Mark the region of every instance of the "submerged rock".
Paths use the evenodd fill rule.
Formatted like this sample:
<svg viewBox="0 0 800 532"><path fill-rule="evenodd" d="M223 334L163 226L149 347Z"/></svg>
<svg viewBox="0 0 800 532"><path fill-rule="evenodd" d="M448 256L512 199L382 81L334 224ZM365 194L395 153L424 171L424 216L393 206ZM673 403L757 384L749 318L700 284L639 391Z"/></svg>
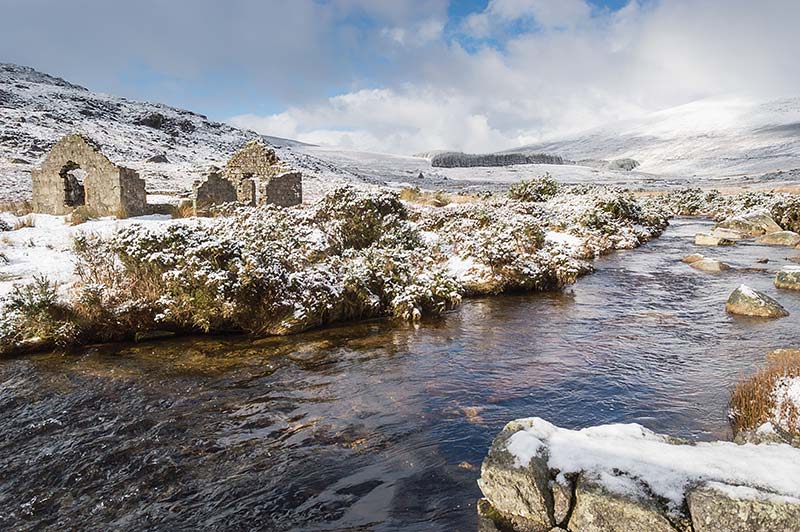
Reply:
<svg viewBox="0 0 800 532"><path fill-rule="evenodd" d="M732 292L727 301L726 306L726 312L739 315L770 318L778 318L790 315L777 301L763 293L755 290L745 285L741 285Z"/></svg>
<svg viewBox="0 0 800 532"><path fill-rule="evenodd" d="M757 242L761 244L771 245L790 246L794 247L800 244L800 234L790 231L779 231L767 234L759 238Z"/></svg>
<svg viewBox="0 0 800 532"><path fill-rule="evenodd" d="M747 214L731 217L717 224L717 228L730 229L755 236L781 231L782 229L772 218L768 212L764 210L760 210Z"/></svg>
<svg viewBox="0 0 800 532"><path fill-rule="evenodd" d="M699 253L694 253L687 256L682 259L682 262L689 264L705 259L704 255L703 255Z"/></svg>
<svg viewBox="0 0 800 532"><path fill-rule="evenodd" d="M732 269L728 264L713 259L703 258L703 259L689 263L691 267L702 271L711 272L718 272Z"/></svg>
<svg viewBox="0 0 800 532"><path fill-rule="evenodd" d="M734 245L735 241L731 239L716 235L708 233L698 233L695 237L695 244L701 246L721 246Z"/></svg>
<svg viewBox="0 0 800 532"><path fill-rule="evenodd" d="M800 266L784 266L781 270L776 273L774 284L777 288L793 290L800 290Z"/></svg>
<svg viewBox="0 0 800 532"><path fill-rule="evenodd" d="M687 496L689 510L695 532L719 532L784 531L797 530L800 525L800 499L789 497L779 496L750 487L729 485L710 481L690 490Z"/></svg>

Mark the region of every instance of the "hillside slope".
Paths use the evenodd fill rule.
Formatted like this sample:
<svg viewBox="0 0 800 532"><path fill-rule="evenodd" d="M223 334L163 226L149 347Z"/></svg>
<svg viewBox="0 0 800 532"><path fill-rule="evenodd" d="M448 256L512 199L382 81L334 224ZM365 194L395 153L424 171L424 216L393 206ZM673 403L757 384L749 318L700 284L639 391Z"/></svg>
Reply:
<svg viewBox="0 0 800 532"><path fill-rule="evenodd" d="M209 164L223 164L235 150L259 135L226 124L210 121L203 115L155 103L140 102L93 92L85 88L27 67L0 63L0 200L10 200L30 196L30 169L44 157L48 149L63 135L76 132L85 133L100 144L105 154L114 161L135 169L145 178L149 192L167 191L186 192ZM328 164L292 150L305 145L299 142L273 137L261 136L278 149L280 156L299 166L335 172ZM163 154L169 162L147 162L150 157Z"/></svg>
<svg viewBox="0 0 800 532"><path fill-rule="evenodd" d="M529 150L553 153L572 160L606 160L631 158L641 162L640 172L670 176L684 176L721 177L763 173L800 168L800 98L795 98L760 102L739 98L727 97L703 100L654 113L640 119L623 121L561 139L524 146L510 151Z"/></svg>

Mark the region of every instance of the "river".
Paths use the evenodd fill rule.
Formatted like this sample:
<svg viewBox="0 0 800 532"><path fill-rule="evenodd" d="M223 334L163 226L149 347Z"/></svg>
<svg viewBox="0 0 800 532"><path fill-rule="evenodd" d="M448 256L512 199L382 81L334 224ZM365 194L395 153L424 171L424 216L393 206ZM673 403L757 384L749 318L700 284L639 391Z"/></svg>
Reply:
<svg viewBox="0 0 800 532"><path fill-rule="evenodd" d="M699 250L729 263L737 269L717 274L698 272L678 260L694 250L692 235L711 226L706 220L676 219L662 237L636 250L615 253L597 260L597 271L560 293L513 295L467 300L458 310L418 326L396 326L380 321L326 329L289 338L188 338L133 345L94 346L72 354L45 354L0 360L0 530L80 530L475 531L478 469L492 439L510 419L536 415L570 428L604 423L637 422L659 432L702 440L729 437L725 408L733 382L759 367L769 349L800 344L800 294L773 289L773 274L796 250L747 244ZM793 315L775 322L734 317L723 312L727 295L742 282L777 297ZM770 257L768 265L755 264L755 257Z"/></svg>

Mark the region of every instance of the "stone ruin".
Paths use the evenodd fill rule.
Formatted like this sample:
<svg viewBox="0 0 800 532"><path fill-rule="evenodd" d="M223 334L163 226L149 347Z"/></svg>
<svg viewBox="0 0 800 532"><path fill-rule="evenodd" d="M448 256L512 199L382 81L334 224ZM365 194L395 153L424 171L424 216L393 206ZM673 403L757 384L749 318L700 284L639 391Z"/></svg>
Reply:
<svg viewBox="0 0 800 532"><path fill-rule="evenodd" d="M263 140L257 139L249 142L232 157L223 170L223 177L231 183L236 188L236 198L239 202L253 206L258 206L266 204L273 204L286 207L302 203L302 174L284 166L275 153Z"/></svg>
<svg viewBox="0 0 800 532"><path fill-rule="evenodd" d="M34 212L58 215L68 214L77 207L84 206L101 216L139 216L147 213L147 201L145 183L134 170L113 164L102 152L98 145L83 135L73 134L64 137L55 144L40 167L32 171L33 189L33 208Z"/></svg>
<svg viewBox="0 0 800 532"><path fill-rule="evenodd" d="M209 215L209 209L212 205L232 202L236 202L238 199L236 187L228 180L223 177L221 171L218 167L212 166L203 180L195 181L193 185L193 194L192 194L194 210L197 215Z"/></svg>

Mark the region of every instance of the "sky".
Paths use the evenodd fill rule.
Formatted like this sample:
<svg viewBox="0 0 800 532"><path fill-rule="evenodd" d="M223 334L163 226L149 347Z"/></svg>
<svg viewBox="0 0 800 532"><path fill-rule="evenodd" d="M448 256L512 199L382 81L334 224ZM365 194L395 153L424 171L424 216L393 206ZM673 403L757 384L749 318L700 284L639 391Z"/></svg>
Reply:
<svg viewBox="0 0 800 532"><path fill-rule="evenodd" d="M800 0L89 0L0 0L0 61L28 65L100 92L177 106L265 134L346 148L394 153L415 153L444 148L483 153L545 140L705 98L733 95L761 100L800 94L800 41L795 25L800 18Z"/></svg>

